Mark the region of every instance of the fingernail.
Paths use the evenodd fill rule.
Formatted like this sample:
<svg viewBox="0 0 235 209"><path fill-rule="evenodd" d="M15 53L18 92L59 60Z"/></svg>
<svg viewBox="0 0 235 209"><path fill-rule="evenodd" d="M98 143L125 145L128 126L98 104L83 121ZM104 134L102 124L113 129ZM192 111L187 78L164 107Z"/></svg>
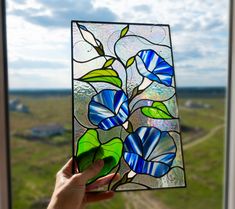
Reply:
<svg viewBox="0 0 235 209"><path fill-rule="evenodd" d="M97 160L95 163L95 166L102 167L103 167L104 163L104 161L100 159L101 160Z"/></svg>

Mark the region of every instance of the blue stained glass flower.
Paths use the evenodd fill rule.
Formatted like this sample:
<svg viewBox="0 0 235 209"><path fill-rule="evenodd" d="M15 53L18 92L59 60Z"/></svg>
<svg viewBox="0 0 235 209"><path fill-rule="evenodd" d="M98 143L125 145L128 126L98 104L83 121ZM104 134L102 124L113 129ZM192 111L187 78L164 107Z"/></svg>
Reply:
<svg viewBox="0 0 235 209"><path fill-rule="evenodd" d="M126 162L132 170L136 173L141 174L145 174L150 175L156 177L161 177L167 173L170 169L175 158L176 154L176 146L174 141L171 136L167 132L163 132L158 129L154 127L139 127L136 131L128 135L124 142L124 158Z"/></svg>
<svg viewBox="0 0 235 209"><path fill-rule="evenodd" d="M155 81L159 83L161 83L167 86L171 86L172 82L172 77L174 73L173 67L170 65L160 56L153 50L149 49L151 50L143 50L138 53L136 57L136 59L137 67L140 73L141 74L145 77L146 77L150 80Z"/></svg>
<svg viewBox="0 0 235 209"><path fill-rule="evenodd" d="M129 114L128 103L128 99L124 92L121 90L112 90L106 89L108 90L103 90L96 95L92 98L90 103L89 104L89 111L88 113L89 119L93 124L98 126L100 129L104 130L108 130L112 128L113 127L121 125L128 119Z"/></svg>

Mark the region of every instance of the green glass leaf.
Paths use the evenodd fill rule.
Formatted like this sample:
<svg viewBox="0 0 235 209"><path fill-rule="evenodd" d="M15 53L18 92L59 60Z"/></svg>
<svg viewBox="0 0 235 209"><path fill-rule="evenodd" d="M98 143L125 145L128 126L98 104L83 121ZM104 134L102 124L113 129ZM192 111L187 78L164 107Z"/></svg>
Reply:
<svg viewBox="0 0 235 209"><path fill-rule="evenodd" d="M112 171L118 164L122 155L123 144L120 138L114 138L107 142L103 144L101 143L100 142L98 138L98 134L96 130L89 129L79 140L77 144L77 148L76 159L78 166L79 171L82 172L85 170L97 160L102 159L104 162L104 166L98 175L90 180L88 183L90 183L94 181L98 178L106 175Z"/></svg>
<svg viewBox="0 0 235 209"><path fill-rule="evenodd" d="M103 82L112 84L120 88L121 88L122 84L122 82L119 78L115 77L111 77L109 76L107 77L96 77L85 79L83 79L83 81L90 82Z"/></svg>
<svg viewBox="0 0 235 209"><path fill-rule="evenodd" d="M129 29L129 25L126 26L126 27L122 29L120 36L120 38L124 37L127 33Z"/></svg>
<svg viewBox="0 0 235 209"><path fill-rule="evenodd" d="M142 106L141 111L145 116L156 119L170 119L174 117L169 113L169 112L166 106L163 102L154 102L152 106L150 107L143 107Z"/></svg>
<svg viewBox="0 0 235 209"><path fill-rule="evenodd" d="M99 77L106 76L111 76L118 77L118 76L117 72L111 69L107 68L102 68L104 69L99 69L91 71L86 74L82 77L80 78L81 80L84 79L97 77L101 76Z"/></svg>
<svg viewBox="0 0 235 209"><path fill-rule="evenodd" d="M105 63L103 67L108 67L112 65L115 60L115 58L112 58L108 59Z"/></svg>
<svg viewBox="0 0 235 209"><path fill-rule="evenodd" d="M100 144L98 140L97 141L98 137L97 131L92 129L88 129L84 135L79 139L79 152L78 154L78 150L77 148L77 152L76 156L81 155L79 154L84 153L88 151L93 148L101 146L100 145ZM87 139L89 139L89 143L87 143Z"/></svg>
<svg viewBox="0 0 235 209"><path fill-rule="evenodd" d="M112 84L120 88L122 86L122 82L118 75L116 71L108 68L102 68L104 69L100 69L94 70L88 73L79 79L79 80L87 82L104 82Z"/></svg>
<svg viewBox="0 0 235 209"><path fill-rule="evenodd" d="M157 102L157 101L153 103L152 106L153 107L155 107L169 115L170 115L170 113L166 106L163 102Z"/></svg>
<svg viewBox="0 0 235 209"><path fill-rule="evenodd" d="M126 63L126 65L127 67L131 66L134 62L135 61L135 57L133 56L134 57L129 58Z"/></svg>

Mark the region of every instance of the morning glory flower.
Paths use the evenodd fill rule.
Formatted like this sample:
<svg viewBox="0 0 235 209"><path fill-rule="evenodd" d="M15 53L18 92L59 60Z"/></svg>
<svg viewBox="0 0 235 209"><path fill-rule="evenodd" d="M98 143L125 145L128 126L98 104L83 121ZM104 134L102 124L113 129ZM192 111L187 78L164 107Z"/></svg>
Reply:
<svg viewBox="0 0 235 209"><path fill-rule="evenodd" d="M97 39L96 40L93 34L89 31L88 30L84 25L79 25L79 28L82 35L85 41L86 41L92 45L97 47L101 44L100 43Z"/></svg>
<svg viewBox="0 0 235 209"><path fill-rule="evenodd" d="M129 166L131 170L131 174L133 177L135 173L140 174L145 174L153 176L159 178L163 176L168 173L171 167L176 155L176 145L173 139L168 132L162 131L154 127L139 127L136 131L132 133L127 136L124 142L124 158L126 162Z"/></svg>
<svg viewBox="0 0 235 209"><path fill-rule="evenodd" d="M90 104L89 102L88 113L89 119L91 123L99 127L100 129L104 130L108 130L116 126L123 125L127 120L129 116L128 102L128 98L122 90L114 90L106 89L108 90L103 90L96 95L92 98Z"/></svg>
<svg viewBox="0 0 235 209"><path fill-rule="evenodd" d="M95 37L84 25L80 25L79 23L78 27L84 40L93 46L96 50L99 55L104 55L103 47L100 41L97 39Z"/></svg>
<svg viewBox="0 0 235 209"><path fill-rule="evenodd" d="M159 83L163 84L167 86L171 86L172 82L172 77L174 73L173 71L173 67L170 65L160 56L153 50L149 49L150 50L142 50L137 54L135 59L136 59L137 68L139 71L139 73L145 77L143 81L143 82L139 88L140 91L153 82L151 81L155 81Z"/></svg>

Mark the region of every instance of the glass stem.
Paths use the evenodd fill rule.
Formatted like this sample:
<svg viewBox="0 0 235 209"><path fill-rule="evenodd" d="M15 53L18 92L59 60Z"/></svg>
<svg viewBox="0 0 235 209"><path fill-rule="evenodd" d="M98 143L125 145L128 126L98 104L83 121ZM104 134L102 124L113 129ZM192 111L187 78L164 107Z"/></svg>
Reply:
<svg viewBox="0 0 235 209"><path fill-rule="evenodd" d="M131 171L126 173L125 173L123 177L117 182L112 186L111 190L114 191L120 186L127 183L130 183L133 179L135 175L133 177L129 178L128 176Z"/></svg>

